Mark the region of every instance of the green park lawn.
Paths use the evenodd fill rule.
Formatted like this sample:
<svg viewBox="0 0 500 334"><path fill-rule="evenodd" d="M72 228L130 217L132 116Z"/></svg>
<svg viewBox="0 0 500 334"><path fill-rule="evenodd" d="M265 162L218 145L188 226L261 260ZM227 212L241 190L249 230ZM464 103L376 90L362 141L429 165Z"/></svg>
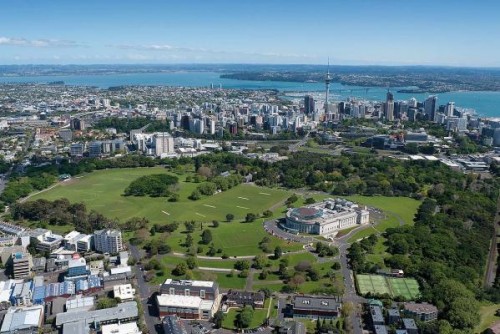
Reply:
<svg viewBox="0 0 500 334"><path fill-rule="evenodd" d="M290 196L288 191L245 185L241 185L227 191L195 201L191 201L187 198L199 184L197 183L185 182L186 175L178 175L168 172L165 168L155 167L154 168L114 169L97 171L61 183L52 189L33 196L31 200L42 198L49 200L54 200L60 198L66 198L73 202L84 202L88 208L96 210L108 217L123 221L135 216L146 217L153 223L164 223L176 221L194 220L198 221L225 220L226 214L231 213L235 216L235 220L242 220L248 212L260 213ZM122 196L125 189L133 180L142 176L163 173L179 176L179 192L180 198L179 202L171 203L165 198Z"/></svg>
<svg viewBox="0 0 500 334"><path fill-rule="evenodd" d="M242 184L224 192L195 201L191 201L187 197L200 184L196 183L185 182L186 175L179 175L179 189L180 201L173 203L164 198L138 197L126 197L122 195L125 188L135 179L145 175L161 173L169 173L165 168L155 167L153 168L115 169L97 171L61 183L52 189L33 196L30 200L41 199L54 200L60 198L66 198L72 202L84 202L88 209L93 209L110 218L117 218L121 223L132 217L147 217L152 224L163 224L193 220L204 224L204 228L208 228L212 220L219 220L221 225L217 228L210 227L213 234L213 242L216 248L222 248L228 256L259 254L257 245L266 235L271 239L270 248L280 245L286 250L295 250L300 249L300 245L294 244L288 244L281 240L268 235L262 227L263 219L259 219L251 223L241 223L247 213L253 213L260 214L291 195L287 191ZM168 237L168 244L176 251L183 252L187 249L181 246L185 239L184 226L182 226ZM232 222L226 222L226 216L229 212L236 217ZM195 242L199 242L201 234L196 232L192 234Z"/></svg>
<svg viewBox="0 0 500 334"><path fill-rule="evenodd" d="M356 195L354 196L347 196L348 199L360 204L377 208L383 211L386 217L378 225L371 227L367 227L353 234L348 240L350 242L354 242L374 234L383 232L389 228L394 228L400 226L400 223L411 225L414 225L414 217L421 203L420 201L410 198L405 197L365 196Z"/></svg>
<svg viewBox="0 0 500 334"><path fill-rule="evenodd" d="M480 307L480 308L479 312L481 317L480 319L480 323L476 327L474 331L474 333L481 333L495 323L499 321L500 321L500 317L496 316L495 314L498 309L500 309L500 304L485 304Z"/></svg>

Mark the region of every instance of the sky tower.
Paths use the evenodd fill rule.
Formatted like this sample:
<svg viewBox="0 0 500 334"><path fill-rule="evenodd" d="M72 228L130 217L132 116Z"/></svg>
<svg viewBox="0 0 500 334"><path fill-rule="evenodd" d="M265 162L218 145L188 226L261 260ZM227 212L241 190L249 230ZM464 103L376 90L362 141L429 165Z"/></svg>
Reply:
<svg viewBox="0 0 500 334"><path fill-rule="evenodd" d="M329 110L329 88L331 80L332 80L330 75L329 68L329 60L328 58L328 63L327 72L325 80L326 89L325 96L325 114L327 114Z"/></svg>

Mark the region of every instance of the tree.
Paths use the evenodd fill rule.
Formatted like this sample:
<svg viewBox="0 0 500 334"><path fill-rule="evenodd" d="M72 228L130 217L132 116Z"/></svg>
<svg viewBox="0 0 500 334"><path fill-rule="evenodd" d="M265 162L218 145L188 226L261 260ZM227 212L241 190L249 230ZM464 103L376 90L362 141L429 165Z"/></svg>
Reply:
<svg viewBox="0 0 500 334"><path fill-rule="evenodd" d="M247 213L246 217L245 218L245 222L247 222L247 223L255 221L257 219L257 215L253 213Z"/></svg>
<svg viewBox="0 0 500 334"><path fill-rule="evenodd" d="M193 238L191 234L189 232L186 237L185 246L189 248L190 247L193 245Z"/></svg>
<svg viewBox="0 0 500 334"><path fill-rule="evenodd" d="M186 263L182 262L182 263L177 264L175 268L172 270L172 274L175 276L181 276L185 275L188 269L188 267Z"/></svg>
<svg viewBox="0 0 500 334"><path fill-rule="evenodd" d="M225 314L221 311L220 310L216 312L213 317L213 323L215 324L215 328L221 328L222 326L223 321L225 317Z"/></svg>
<svg viewBox="0 0 500 334"><path fill-rule="evenodd" d="M236 319L237 327L240 328L245 328L249 327L252 321L254 312L252 306L248 305L246 305L241 312L237 315Z"/></svg>
<svg viewBox="0 0 500 334"><path fill-rule="evenodd" d="M307 198L304 202L304 204L309 205L309 204L313 204L315 203L315 199L311 197Z"/></svg>
<svg viewBox="0 0 500 334"><path fill-rule="evenodd" d="M292 195L287 199L285 203L288 205L292 204L298 201L298 199L297 195L294 194Z"/></svg>
<svg viewBox="0 0 500 334"><path fill-rule="evenodd" d="M201 199L202 195L200 191L201 190L195 189L188 198L191 200L195 201Z"/></svg>
<svg viewBox="0 0 500 334"><path fill-rule="evenodd" d="M239 260L235 262L234 267L237 270L243 271L244 270L248 270L250 267L250 262L247 260Z"/></svg>
<svg viewBox="0 0 500 334"><path fill-rule="evenodd" d="M230 222L234 219L234 215L230 213L226 214L226 219L229 223Z"/></svg>
<svg viewBox="0 0 500 334"><path fill-rule="evenodd" d="M196 268L197 266L196 258L192 256L191 256L186 259L186 264L189 269L191 269L191 270Z"/></svg>
<svg viewBox="0 0 500 334"><path fill-rule="evenodd" d="M254 259L253 267L257 269L261 269L265 267L268 263L268 259L266 255L260 254L261 255L257 255Z"/></svg>
<svg viewBox="0 0 500 334"><path fill-rule="evenodd" d="M118 302L116 299L107 297L102 297L97 300L96 307L97 310L103 309L112 308L117 306Z"/></svg>
<svg viewBox="0 0 500 334"><path fill-rule="evenodd" d="M276 246L274 250L274 259L278 259L282 257L283 252L282 248L280 246Z"/></svg>
<svg viewBox="0 0 500 334"><path fill-rule="evenodd" d="M332 268L334 270L340 270L341 266L341 265L340 263L336 261L336 262L333 263Z"/></svg>
<svg viewBox="0 0 500 334"><path fill-rule="evenodd" d="M212 234L210 230L208 229L206 229L202 232L201 237L201 241L202 243L207 245L211 243L212 241Z"/></svg>
<svg viewBox="0 0 500 334"><path fill-rule="evenodd" d="M212 221L212 225L215 229L216 228L219 226L219 221L215 220Z"/></svg>
<svg viewBox="0 0 500 334"><path fill-rule="evenodd" d="M186 221L184 224L187 232L190 233L194 232L195 228L195 222L193 221Z"/></svg>
<svg viewBox="0 0 500 334"><path fill-rule="evenodd" d="M273 212L269 210L265 210L263 213L263 217L266 218L268 218L272 216L273 214Z"/></svg>
<svg viewBox="0 0 500 334"><path fill-rule="evenodd" d="M210 178L212 175L212 171L210 167L204 166L202 166L197 169L197 173L201 176L205 177L206 178Z"/></svg>

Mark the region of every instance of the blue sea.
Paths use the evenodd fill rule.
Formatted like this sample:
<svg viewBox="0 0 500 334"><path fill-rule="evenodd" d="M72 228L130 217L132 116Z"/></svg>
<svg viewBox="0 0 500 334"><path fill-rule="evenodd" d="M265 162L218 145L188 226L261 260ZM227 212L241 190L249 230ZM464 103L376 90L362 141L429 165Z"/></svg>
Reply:
<svg viewBox="0 0 500 334"><path fill-rule="evenodd" d="M195 87L209 87L212 83L216 88L221 84L223 88L246 89L274 89L284 92L305 92L324 91L324 83L309 83L262 81L254 81L227 79L220 79L220 73L210 72L200 72L180 71L178 72L141 73L98 75L86 75L15 77L0 77L0 83L18 83L27 82L46 83L56 81L63 81L68 85L94 86L102 88L124 85L153 85ZM487 117L500 117L500 92L451 92L438 94L439 104L445 104L450 101L454 102L457 107L474 109L479 115ZM348 97L372 100L385 100L386 89L381 87L367 87L347 86L336 83L331 83L330 90L333 98L344 99ZM396 100L405 100L414 97L421 102L430 94L405 94L396 92L397 88L393 88Z"/></svg>

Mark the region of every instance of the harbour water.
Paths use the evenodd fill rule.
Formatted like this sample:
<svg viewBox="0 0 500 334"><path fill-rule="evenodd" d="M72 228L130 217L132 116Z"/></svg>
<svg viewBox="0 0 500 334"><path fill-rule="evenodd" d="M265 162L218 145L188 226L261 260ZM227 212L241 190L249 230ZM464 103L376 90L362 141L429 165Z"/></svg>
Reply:
<svg viewBox="0 0 500 334"><path fill-rule="evenodd" d="M274 89L284 92L304 92L324 91L324 83L310 83L267 81L255 81L228 79L219 78L221 73L211 72L162 72L160 73L140 73L97 75L40 76L6 77L0 77L0 83L47 83L57 81L64 81L66 85L89 86L95 86L101 88L124 85L134 85L153 86L157 85L187 87L208 87L212 84L217 88L220 84L223 88L244 89ZM500 117L500 92L450 92L437 94L439 104L445 104L450 101L454 102L457 107L474 109L480 115L486 117ZM380 87L368 87L346 86L336 83L332 83L329 88L333 99L344 100L349 97L371 100L385 100L387 89ZM429 94L417 94L397 93L397 88L392 88L396 100L407 100L414 96L418 101L423 101Z"/></svg>

